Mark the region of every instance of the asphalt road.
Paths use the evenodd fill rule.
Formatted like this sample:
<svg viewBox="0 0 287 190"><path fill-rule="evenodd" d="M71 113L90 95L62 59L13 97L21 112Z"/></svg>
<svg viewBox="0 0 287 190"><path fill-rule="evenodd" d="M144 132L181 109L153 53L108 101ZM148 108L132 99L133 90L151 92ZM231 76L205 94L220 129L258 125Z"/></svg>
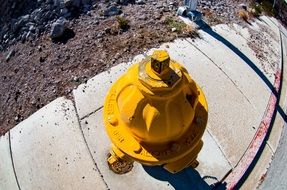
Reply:
<svg viewBox="0 0 287 190"><path fill-rule="evenodd" d="M286 181L287 175L287 129L285 124L282 134L282 135L279 146L275 154L274 158L268 171L267 176L265 180L262 184L259 189L266 190L283 190L287 188L287 179Z"/></svg>

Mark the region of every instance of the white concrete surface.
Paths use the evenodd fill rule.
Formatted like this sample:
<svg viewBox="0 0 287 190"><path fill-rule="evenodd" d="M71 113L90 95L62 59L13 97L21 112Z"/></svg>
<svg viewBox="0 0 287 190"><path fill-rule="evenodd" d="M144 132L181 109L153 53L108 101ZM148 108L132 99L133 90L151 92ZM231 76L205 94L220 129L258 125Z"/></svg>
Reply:
<svg viewBox="0 0 287 190"><path fill-rule="evenodd" d="M117 80L119 76L120 76L126 71L130 64L124 63L122 63L110 69L109 71L101 73L92 78L93 79L88 80L86 84L82 84L76 89L73 92L75 99L78 114L81 119L96 110L100 108L103 104L104 99L105 97L105 93L103 92L107 92L111 84Z"/></svg>
<svg viewBox="0 0 287 190"><path fill-rule="evenodd" d="M102 174L108 185L111 190L116 189L172 189L176 187L170 180L168 183L164 180L159 180L155 178L160 176L152 177L139 163L135 163L132 171L124 175L118 175L113 173L108 167L106 161L107 157L106 156L109 151L110 145L110 141L108 138L103 125L102 108L95 113L86 118L81 121L81 125L89 148ZM207 131L206 132L203 137L204 145L203 150L200 152L198 160L199 160L200 164L197 170L203 179L207 180L200 183L205 183L210 185L215 183L221 180L231 169L231 167L216 143ZM161 174L166 176L171 175L166 172L162 168ZM153 172L158 172L161 170L158 169ZM181 174L177 174L178 176L183 174L185 172L181 172ZM129 181L129 183L123 183L123 181ZM189 184L191 188L193 184ZM198 186L202 188L202 184ZM148 170L152 167L148 167L147 171Z"/></svg>
<svg viewBox="0 0 287 190"><path fill-rule="evenodd" d="M74 107L71 101L64 98L58 98L22 122L10 131L11 135L11 145L15 168L16 173L19 181L20 188L23 190L32 190L36 189L51 190L62 190L97 189L99 190L107 188L99 174L91 156L90 155L81 132Z"/></svg>
<svg viewBox="0 0 287 190"><path fill-rule="evenodd" d="M0 190L17 190L18 188L18 187L14 173L13 168L10 151L9 140L9 133L8 134L7 132L5 136L0 137Z"/></svg>
<svg viewBox="0 0 287 190"><path fill-rule="evenodd" d="M111 84L117 80L130 66L132 63L137 62L143 59L145 57L141 55L139 55L134 58L131 62L127 63L123 63L111 68L107 71L99 74L87 81L87 82L88 83L79 85L79 87L73 91L73 93L75 100L76 104L77 112L78 113L80 118L82 118L88 115L98 109L102 107L106 93L108 90Z"/></svg>
<svg viewBox="0 0 287 190"><path fill-rule="evenodd" d="M209 131L207 130L204 134L204 135L202 139L204 143L203 148L199 154L198 160L200 164L196 169L200 174L203 179L209 184L214 184L217 182L221 181L225 176L232 168L232 167L226 158L216 142L213 138Z"/></svg>
<svg viewBox="0 0 287 190"><path fill-rule="evenodd" d="M278 28L278 25L276 23L278 22L273 22L275 21L266 16L263 16L259 18L261 19L261 20L267 24L270 30L274 32L276 36L280 36L280 32Z"/></svg>

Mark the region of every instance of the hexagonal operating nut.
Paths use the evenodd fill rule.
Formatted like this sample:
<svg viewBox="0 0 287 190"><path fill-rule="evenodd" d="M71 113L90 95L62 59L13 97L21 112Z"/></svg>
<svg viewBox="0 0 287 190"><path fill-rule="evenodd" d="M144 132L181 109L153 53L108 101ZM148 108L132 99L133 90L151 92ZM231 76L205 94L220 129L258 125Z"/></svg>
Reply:
<svg viewBox="0 0 287 190"><path fill-rule="evenodd" d="M164 50L155 50L152 56L151 57L151 67L153 71L160 75L162 73L168 69L169 68L170 58L168 52Z"/></svg>

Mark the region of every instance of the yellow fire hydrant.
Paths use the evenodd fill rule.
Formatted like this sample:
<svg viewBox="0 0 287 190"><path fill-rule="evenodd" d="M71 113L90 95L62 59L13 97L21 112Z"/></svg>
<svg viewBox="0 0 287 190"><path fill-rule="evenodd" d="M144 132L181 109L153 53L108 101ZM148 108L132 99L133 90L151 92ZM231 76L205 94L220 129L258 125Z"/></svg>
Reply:
<svg viewBox="0 0 287 190"><path fill-rule="evenodd" d="M162 50L155 50L152 56L139 63L134 65L117 81L112 86L107 95L104 106L104 122L107 133L112 142L112 147L108 156L107 162L111 169L116 173L125 173L131 170L133 166L133 160L149 166L160 165L173 174L189 166L194 167L198 166L197 156L203 145L203 143L201 139L206 127L208 115L208 109L205 97L201 89L191 78L188 74L187 70L171 59L166 51Z"/></svg>

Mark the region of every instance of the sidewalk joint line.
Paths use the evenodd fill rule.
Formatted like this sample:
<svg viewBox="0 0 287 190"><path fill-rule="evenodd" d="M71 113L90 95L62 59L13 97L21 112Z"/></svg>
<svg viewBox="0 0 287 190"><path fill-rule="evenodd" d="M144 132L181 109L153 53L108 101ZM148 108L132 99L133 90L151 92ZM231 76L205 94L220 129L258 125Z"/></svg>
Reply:
<svg viewBox="0 0 287 190"><path fill-rule="evenodd" d="M88 114L87 114L81 118L78 116L78 117L80 121L90 116L103 108L103 105L101 106L95 110L91 112Z"/></svg>
<svg viewBox="0 0 287 190"><path fill-rule="evenodd" d="M224 157L227 161L230 166L231 166L231 171L233 168L233 167L231 163L225 154L222 147L220 145L217 141L214 136L210 131L210 129L208 129L206 130L217 145L220 150L222 153ZM223 177L222 181L224 179Z"/></svg>
<svg viewBox="0 0 287 190"><path fill-rule="evenodd" d="M9 144L10 156L12 164L12 166L13 170L17 185L19 189L20 190L21 190L20 186L16 172L15 166L12 153L11 140L11 138L10 131L8 132Z"/></svg>
<svg viewBox="0 0 287 190"><path fill-rule="evenodd" d="M273 148L271 146L269 142L270 141L266 141L267 148L268 146L271 151L273 156L275 153L275 152Z"/></svg>
<svg viewBox="0 0 287 190"><path fill-rule="evenodd" d="M279 30L279 34L280 32L284 35L287 39L287 37L284 31L280 29L282 28L281 22L279 26L278 26L277 25L273 20L268 17L267 17L269 21L273 23L276 27L278 27ZM269 26L271 27L270 24ZM266 22L266 24L267 24L267 23Z"/></svg>
<svg viewBox="0 0 287 190"><path fill-rule="evenodd" d="M74 99L72 99L73 107L74 105L76 115L80 130L86 146L90 156L93 161L94 164L97 170L99 175L100 175L100 177L105 185L107 189L107 190L111 190L110 189L107 183L104 178L102 173L99 168L94 158L93 157L93 156L87 142L85 137L84 134L81 124L81 120L78 114L76 105L74 101ZM91 113L87 115L82 118L83 119L91 115L92 113L93 115L93 112ZM94 112L95 112L100 109L102 108L100 108L95 111Z"/></svg>

